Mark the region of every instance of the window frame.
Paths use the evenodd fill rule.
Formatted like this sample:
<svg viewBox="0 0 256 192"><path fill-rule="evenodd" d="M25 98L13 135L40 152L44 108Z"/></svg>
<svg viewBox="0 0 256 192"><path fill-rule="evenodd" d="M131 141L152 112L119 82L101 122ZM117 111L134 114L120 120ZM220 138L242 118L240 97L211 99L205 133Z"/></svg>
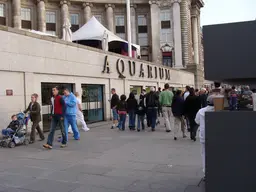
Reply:
<svg viewBox="0 0 256 192"><path fill-rule="evenodd" d="M147 14L138 14L137 17L137 23L138 37L137 35L138 40L138 44L141 46L149 46L149 42L148 25L148 19ZM141 17L142 18L144 19L144 21L142 20L142 23L139 21ZM145 43L141 43L143 42L147 42ZM139 31L144 31L142 32ZM143 40L144 38L144 41Z"/></svg>

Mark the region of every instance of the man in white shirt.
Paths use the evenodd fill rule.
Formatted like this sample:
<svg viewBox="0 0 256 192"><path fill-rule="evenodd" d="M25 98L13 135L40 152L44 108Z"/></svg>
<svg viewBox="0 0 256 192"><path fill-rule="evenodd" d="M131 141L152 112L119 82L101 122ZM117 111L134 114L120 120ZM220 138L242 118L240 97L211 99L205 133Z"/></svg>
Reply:
<svg viewBox="0 0 256 192"><path fill-rule="evenodd" d="M186 86L186 89L183 95L184 101L186 100L186 99L189 95L190 86Z"/></svg>
<svg viewBox="0 0 256 192"><path fill-rule="evenodd" d="M84 131L88 131L90 130L87 126L86 121L85 123L84 117L82 111L82 103L80 97L80 95L77 91L75 94L77 101L77 112L76 117L77 121L81 123L82 124L82 128ZM70 126L68 132L71 133L72 133L72 128L71 130Z"/></svg>

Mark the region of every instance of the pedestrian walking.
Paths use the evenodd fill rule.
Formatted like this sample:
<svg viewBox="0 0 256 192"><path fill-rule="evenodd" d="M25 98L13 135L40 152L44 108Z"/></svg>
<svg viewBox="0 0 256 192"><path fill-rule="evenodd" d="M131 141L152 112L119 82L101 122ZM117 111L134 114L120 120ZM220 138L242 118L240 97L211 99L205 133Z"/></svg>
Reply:
<svg viewBox="0 0 256 192"><path fill-rule="evenodd" d="M199 135L201 146L201 152L202 162L203 172L205 176L205 112L207 112L214 111L214 107L213 96L209 96L207 99L207 106L199 110L197 114L196 115L195 121L199 126Z"/></svg>
<svg viewBox="0 0 256 192"><path fill-rule="evenodd" d="M111 128L112 129L113 129L118 126L118 115L116 107L119 102L119 97L116 93L116 91L113 87L111 90L112 97L111 98L111 107L113 118L113 124Z"/></svg>
<svg viewBox="0 0 256 192"><path fill-rule="evenodd" d="M232 111L237 110L238 100L238 96L235 86L234 87L233 85L231 90L228 94L229 107L230 111Z"/></svg>
<svg viewBox="0 0 256 192"><path fill-rule="evenodd" d="M116 108L117 111L119 116L119 125L118 125L119 127L118 128L123 131L125 130L125 126L127 113L127 106L126 97L125 95L121 95L120 100L117 105Z"/></svg>
<svg viewBox="0 0 256 192"><path fill-rule="evenodd" d="M201 108L203 108L207 106L207 97L208 97L206 92L208 91L204 88L201 88L199 98L200 96Z"/></svg>
<svg viewBox="0 0 256 192"><path fill-rule="evenodd" d="M190 86L187 85L185 89L185 92L183 94L184 102L186 99L189 95ZM190 133L190 127L189 120L185 115L185 119L184 120L186 124L187 128L187 129Z"/></svg>
<svg viewBox="0 0 256 192"><path fill-rule="evenodd" d="M174 120L172 112L172 107L171 109L173 97L173 92L169 90L169 83L165 84L165 91L162 91L159 98L160 104L162 107L163 114L166 126L166 132L170 132L174 125Z"/></svg>
<svg viewBox="0 0 256 192"><path fill-rule="evenodd" d="M136 114L137 112L137 120L138 118L137 125L137 131L140 132L140 128L141 126L142 130L145 130L145 126L144 121L146 112L145 101L145 92L141 92L143 93L140 95L138 107Z"/></svg>
<svg viewBox="0 0 256 192"><path fill-rule="evenodd" d="M77 102L77 109L76 120L82 124L82 130L87 131L89 131L90 130L87 125L84 119L84 116L82 110L82 103L80 97L80 95L77 91L75 94Z"/></svg>
<svg viewBox="0 0 256 192"><path fill-rule="evenodd" d="M67 140L68 142L68 128L70 124L72 129L74 136L75 140L79 140L80 138L80 134L77 125L76 121L77 107L77 100L75 96L72 92L70 92L68 88L64 88L64 94L63 98L65 102L66 108L64 119L64 122L65 132Z"/></svg>
<svg viewBox="0 0 256 192"><path fill-rule="evenodd" d="M198 126L197 125L195 122L195 118L198 111L200 110L201 106L200 98L197 96L195 94L194 88L190 88L190 94L186 99L184 105L184 113L187 118L188 118L190 126L190 136L191 140L197 141L196 140L196 135Z"/></svg>
<svg viewBox="0 0 256 192"><path fill-rule="evenodd" d="M129 116L129 129L131 130L135 130L136 112L137 108L138 108L138 104L136 98L135 100L135 96L133 92L131 92L128 99L127 100L127 109Z"/></svg>
<svg viewBox="0 0 256 192"><path fill-rule="evenodd" d="M50 115L51 120L51 124L50 131L48 136L47 143L42 146L47 149L52 149L53 144L54 136L57 126L59 126L61 131L62 138L61 141L62 141L61 148L66 147L67 142L66 137L66 132L64 128L64 118L66 107L65 103L62 97L62 96L59 95L59 88L57 87L53 87L52 90L53 97L51 99L51 117Z"/></svg>
<svg viewBox="0 0 256 192"><path fill-rule="evenodd" d="M147 120L148 126L150 126L152 131L155 131L157 115L157 111L159 104L159 98L155 92L155 88L151 86L150 91L146 96L146 102L147 116Z"/></svg>
<svg viewBox="0 0 256 192"><path fill-rule="evenodd" d="M186 137L185 132L185 128L181 129L184 124L182 124L184 112L184 100L181 94L182 92L179 90L177 90L175 95L173 99L172 106L172 111L174 118L174 140L177 140L178 136L180 130L182 130L183 136L184 139Z"/></svg>
<svg viewBox="0 0 256 192"><path fill-rule="evenodd" d="M39 103L37 102L38 96L39 95L35 93L31 95L31 101L28 106L24 113L29 113L31 121L32 121L32 126L30 136L30 144L34 143L35 141L35 131L36 129L40 137L40 139L42 142L45 138L43 133L41 129L39 124L41 121L41 107Z"/></svg>

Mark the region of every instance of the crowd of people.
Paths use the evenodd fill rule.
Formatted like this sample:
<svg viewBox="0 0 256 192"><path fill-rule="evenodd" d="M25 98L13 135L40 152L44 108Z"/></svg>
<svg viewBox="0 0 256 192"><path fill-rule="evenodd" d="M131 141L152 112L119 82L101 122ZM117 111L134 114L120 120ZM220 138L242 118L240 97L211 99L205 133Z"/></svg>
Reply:
<svg viewBox="0 0 256 192"><path fill-rule="evenodd" d="M190 134L190 138L194 141L196 141L196 134L198 125L196 124L195 119L197 112L202 108L207 106L207 98L208 94L206 89L202 88L200 91L186 85L185 93L180 90L175 90L167 84L165 84L163 91L160 87L157 92L154 87L151 87L149 92L146 94L146 90L142 90L141 94L137 96L132 92L130 93L128 98L124 95L118 96L114 87L111 91L112 95L111 102L111 107L113 115L113 124L111 128L113 129L116 127L124 131L125 127L126 117L129 117L128 125L130 130L137 130L139 133L141 130L145 130L145 126L144 119L146 119L147 125L154 132L159 121L159 117L163 116L164 120L164 124L168 133L173 131L174 140L177 140L179 135L180 131L182 132L182 137L186 139L186 127Z"/></svg>
<svg viewBox="0 0 256 192"><path fill-rule="evenodd" d="M58 126L61 131L62 136L60 141L61 143L61 147L63 148L67 146L68 138L68 132L69 126L72 131L75 140L80 140L80 134L79 130L77 126L77 121L82 123L82 130L87 131L89 130L84 120L84 117L82 111L81 101L79 97L80 96L77 91L74 95L68 88L64 88L63 95L62 97L59 93L59 87L52 87L51 109L50 120L51 118L50 131L47 139L47 143L42 146L47 149L52 149L55 132ZM35 93L31 95L31 101L28 106L24 113L28 114L32 124L30 136L30 144L35 143L35 131L37 130L41 141L45 140L43 132L39 125L41 121L41 107L37 100L38 100L38 94ZM17 115L12 115L12 121L8 127L1 132L4 134L15 132L18 127Z"/></svg>

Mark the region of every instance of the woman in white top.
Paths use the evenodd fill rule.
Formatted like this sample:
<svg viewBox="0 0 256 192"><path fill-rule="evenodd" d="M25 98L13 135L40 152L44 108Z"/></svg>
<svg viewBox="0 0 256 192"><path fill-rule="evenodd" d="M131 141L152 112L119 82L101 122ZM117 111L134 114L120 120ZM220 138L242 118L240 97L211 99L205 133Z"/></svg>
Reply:
<svg viewBox="0 0 256 192"><path fill-rule="evenodd" d="M77 99L77 112L76 117L77 121L81 123L82 124L82 128L84 131L88 131L90 130L87 126L86 121L85 123L84 117L82 111L82 103L80 98L80 94L77 92L76 91L75 95ZM72 130L70 126L68 132L71 133L72 133Z"/></svg>

